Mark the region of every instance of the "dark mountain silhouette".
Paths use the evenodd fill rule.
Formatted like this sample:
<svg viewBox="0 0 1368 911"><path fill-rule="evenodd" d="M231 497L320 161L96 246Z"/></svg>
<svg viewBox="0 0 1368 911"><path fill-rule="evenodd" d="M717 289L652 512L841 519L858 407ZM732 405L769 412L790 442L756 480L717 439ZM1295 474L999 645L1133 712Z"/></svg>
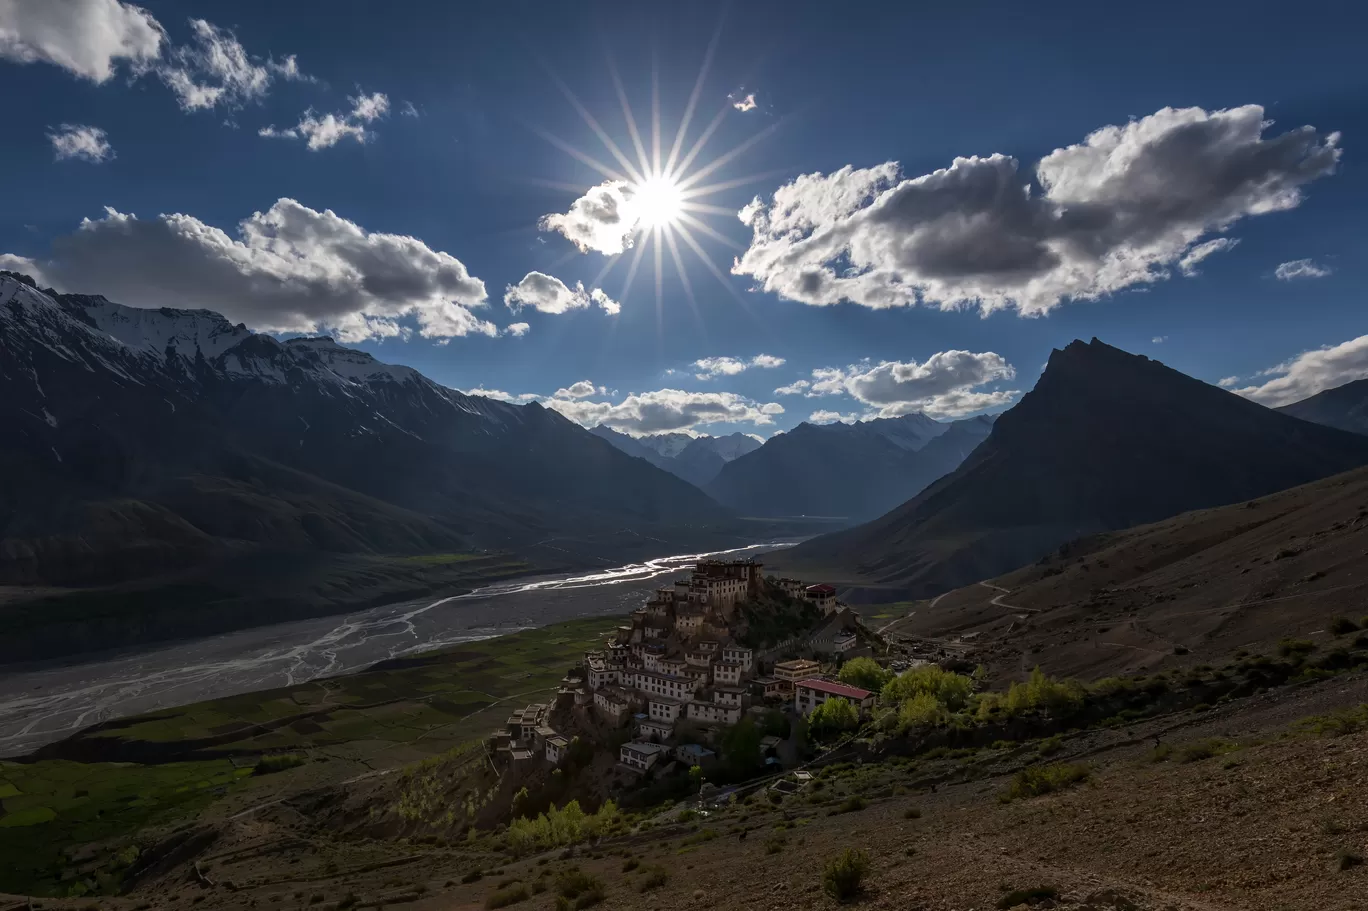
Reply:
<svg viewBox="0 0 1368 911"><path fill-rule="evenodd" d="M772 516L814 515L846 518L854 522L872 518L903 502L958 466L988 434L993 420L985 416L942 425L918 413L894 419L820 425L806 423L768 440L762 447L725 465L705 490L718 501L745 515Z"/></svg>
<svg viewBox="0 0 1368 911"><path fill-rule="evenodd" d="M781 554L772 562L830 576L830 580L880 590L878 596L924 597L997 575L1040 558L1070 539L1166 518L1188 510L1238 502L1368 464L1368 439L1285 415L1094 339L1054 351L1035 389L997 420L989 437L956 470L888 514L853 529L822 536Z"/></svg>
<svg viewBox="0 0 1368 911"><path fill-rule="evenodd" d="M742 543L730 515L696 488L605 443L552 410L468 396L433 382L410 368L388 365L322 337L278 342L207 311L131 309L94 296L47 294L20 275L0 272L0 474L0 584L85 584L124 580L193 565L212 556L252 548L353 553L414 554L479 549L505 550L559 564L597 565L675 545L686 548Z"/></svg>
<svg viewBox="0 0 1368 911"><path fill-rule="evenodd" d="M1312 422L1368 436L1368 377L1323 391L1304 400L1278 408L1280 412Z"/></svg>

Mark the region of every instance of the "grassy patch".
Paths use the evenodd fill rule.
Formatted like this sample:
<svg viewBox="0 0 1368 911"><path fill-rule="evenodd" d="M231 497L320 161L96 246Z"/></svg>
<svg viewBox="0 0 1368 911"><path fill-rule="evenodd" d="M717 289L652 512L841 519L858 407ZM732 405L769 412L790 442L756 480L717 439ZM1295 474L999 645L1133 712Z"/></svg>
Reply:
<svg viewBox="0 0 1368 911"><path fill-rule="evenodd" d="M1368 703L1354 707L1340 710L1324 715L1308 717L1297 722L1293 727L1299 732L1321 737L1335 737L1355 733L1368 727Z"/></svg>
<svg viewBox="0 0 1368 911"><path fill-rule="evenodd" d="M275 754L264 756L259 760L254 769L254 774L259 775L269 774L282 771L304 765L308 760L306 756L295 753L287 753L285 754Z"/></svg>
<svg viewBox="0 0 1368 911"><path fill-rule="evenodd" d="M1057 763L1044 766L1031 766L1019 772L1007 789L1000 797L1001 802L1009 802L1013 800L1034 797L1053 792L1066 789L1089 779L1090 771L1086 765L1065 763Z"/></svg>
<svg viewBox="0 0 1368 911"><path fill-rule="evenodd" d="M525 901L531 897L531 892L527 886L522 884L515 885L501 889L493 893L486 899L485 906L488 909L504 908Z"/></svg>

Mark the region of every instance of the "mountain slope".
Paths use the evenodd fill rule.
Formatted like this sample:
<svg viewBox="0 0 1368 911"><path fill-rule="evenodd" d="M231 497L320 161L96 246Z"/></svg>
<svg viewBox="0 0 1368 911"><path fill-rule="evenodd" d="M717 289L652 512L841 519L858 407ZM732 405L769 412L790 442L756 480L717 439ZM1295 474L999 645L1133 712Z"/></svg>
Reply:
<svg viewBox="0 0 1368 911"><path fill-rule="evenodd" d="M1323 391L1304 400L1278 408L1280 412L1308 421L1368 436L1368 377Z"/></svg>
<svg viewBox="0 0 1368 911"><path fill-rule="evenodd" d="M895 626L898 635L944 638L972 634L973 659L1003 677L1018 676L1025 660L1051 673L1089 678L1131 673L1152 673L1167 666L1220 663L1239 648L1272 653L1280 639L1302 637L1325 630L1336 614L1360 620L1368 588L1368 575L1360 571L1368 541L1368 468L1361 468L1247 502L1186 513L1159 522L1073 541L1038 562L993 580L995 589L973 584L940 597L934 610L919 610Z"/></svg>
<svg viewBox="0 0 1368 911"><path fill-rule="evenodd" d="M718 501L746 515L815 515L841 517L856 521L872 518L913 496L941 476L951 471L989 434L992 418L975 418L943 425L919 415L850 424L803 425L774 437L757 450L726 465L704 489Z"/></svg>
<svg viewBox="0 0 1368 911"><path fill-rule="evenodd" d="M830 574L834 580L922 598L1004 572L1039 558L1069 539L1168 517L1183 512L1257 497L1368 463L1368 439L1283 415L1146 359L1092 340L1054 351L1035 389L997 420L989 437L954 471L902 506L861 527L816 538L785 553L775 562Z"/></svg>
<svg viewBox="0 0 1368 911"><path fill-rule="evenodd" d="M0 423L8 429L0 444L0 583L82 584L123 579L191 565L208 554L247 546L339 552L426 553L494 547L571 564L599 563L677 543L688 548L736 541L729 515L695 488L600 441L553 411L472 397L441 386L409 368L386 365L326 339L275 341L206 311L139 310L92 296L47 294L10 273L0 276Z"/></svg>

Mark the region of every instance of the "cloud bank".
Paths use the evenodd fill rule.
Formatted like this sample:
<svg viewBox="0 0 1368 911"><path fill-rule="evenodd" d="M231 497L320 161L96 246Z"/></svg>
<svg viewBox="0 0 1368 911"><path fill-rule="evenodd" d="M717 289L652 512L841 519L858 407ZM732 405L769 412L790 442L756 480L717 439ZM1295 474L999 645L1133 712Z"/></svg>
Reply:
<svg viewBox="0 0 1368 911"><path fill-rule="evenodd" d="M978 411L1008 405L1019 395L1019 390L975 391L975 387L1015 378L1016 371L1002 356L992 352L977 353L959 350L935 353L925 361L865 363L846 367L816 368L809 379L801 379L775 390L775 395L801 395L811 398L826 396L848 396L870 409L865 417L894 417L920 411L932 417L959 417ZM828 416L835 412L818 412Z"/></svg>
<svg viewBox="0 0 1368 911"><path fill-rule="evenodd" d="M1274 377L1259 385L1253 385L1232 390L1272 408L1293 403L1325 390L1368 376L1368 334L1339 344L1305 352L1290 360L1262 372L1261 375ZM1236 378L1228 377L1220 381L1219 385L1230 388L1235 385Z"/></svg>
<svg viewBox="0 0 1368 911"><path fill-rule="evenodd" d="M1294 208L1302 202L1304 184L1334 172L1341 153L1338 133L1321 134L1307 125L1270 137L1263 107L1250 105L1227 110L1165 109L1121 126L1103 126L1079 144L1054 150L1039 161L1031 174L1021 174L1017 160L1001 154L956 159L949 167L917 177L903 177L897 162L804 175L740 210L739 218L754 231L749 247L734 263L732 273L753 278L760 289L809 305L828 305L846 301L876 309L923 303L942 308L1016 309L1021 315L1042 315L1068 300L1087 300L1169 277L1171 267L1190 270L1205 257L1230 246L1217 235L1244 218Z"/></svg>
<svg viewBox="0 0 1368 911"><path fill-rule="evenodd" d="M497 335L496 326L471 312L485 304L486 286L457 259L410 236L371 232L329 210L317 211L284 197L265 212L257 212L237 225L236 237L186 214L169 214L146 220L107 208L102 219L85 219L76 231L54 241L50 257L40 261L7 255L7 261L62 291L103 293L118 302L137 307L206 308L265 332L331 333L344 343L402 335L397 319L414 318L421 336L440 339L472 334Z"/></svg>

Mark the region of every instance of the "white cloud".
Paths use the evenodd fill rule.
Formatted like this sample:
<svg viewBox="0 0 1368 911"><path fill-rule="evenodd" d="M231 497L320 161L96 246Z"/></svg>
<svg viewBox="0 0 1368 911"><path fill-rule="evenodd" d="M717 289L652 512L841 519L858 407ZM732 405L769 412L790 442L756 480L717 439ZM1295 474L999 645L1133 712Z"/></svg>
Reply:
<svg viewBox="0 0 1368 911"><path fill-rule="evenodd" d="M1154 344L1161 344L1168 340L1166 335L1161 335L1152 337L1151 342Z"/></svg>
<svg viewBox="0 0 1368 911"><path fill-rule="evenodd" d="M383 93L377 92L369 95L362 94L348 99L354 105L350 111L339 114L328 113L320 117L312 108L308 109L295 127L279 130L272 125L260 129L257 135L268 138L307 139L307 148L312 151L329 148L348 137L364 145L375 135L367 129L367 125L386 115L389 109L388 97Z"/></svg>
<svg viewBox="0 0 1368 911"><path fill-rule="evenodd" d="M181 108L186 111L209 109L222 105L233 107L262 99L275 79L313 81L300 71L295 56L287 56L280 62L270 59L262 60L249 54L231 30L218 27L202 19L191 19L192 43L172 48L167 55L167 61L157 67L157 73L176 96Z"/></svg>
<svg viewBox="0 0 1368 911"><path fill-rule="evenodd" d="M1340 157L1339 135L1304 126L1267 139L1264 108L1253 105L1227 110L1165 109L1122 126L1103 127L1078 144L1050 152L1034 166L1035 185L1009 156L956 158L949 168L905 179L896 162L801 176L742 209L738 216L754 230L750 246L732 267L735 274L752 276L761 289L814 306L848 301L875 309L926 303L948 309L977 306L985 313L1014 307L1023 315L1042 315L1069 299L1092 299L1169 276L1171 266L1191 265L1229 245L1203 246L1202 238L1247 217L1297 207L1305 183L1333 172Z"/></svg>
<svg viewBox="0 0 1368 911"><path fill-rule="evenodd" d="M1009 404L1020 392L1013 390L975 392L974 387L1016 377L1015 369L1001 356L992 352L977 353L959 350L935 353L925 361L865 363L844 368L819 368L812 371L812 379L775 390L777 394L803 394L809 398L833 395L846 395L875 410L878 417L892 417L919 411L934 417L957 417L977 411Z"/></svg>
<svg viewBox="0 0 1368 911"><path fill-rule="evenodd" d="M54 149L56 160L77 160L98 163L111 159L116 156L104 130L97 127L83 125L63 124L46 134Z"/></svg>
<svg viewBox="0 0 1368 911"><path fill-rule="evenodd" d="M788 385L779 387L774 390L774 395L793 395L806 394L811 384L806 380L799 379Z"/></svg>
<svg viewBox="0 0 1368 911"><path fill-rule="evenodd" d="M145 221L107 208L103 219L85 219L74 233L55 239L49 259L30 263L46 282L63 290L104 294L128 306L206 308L258 329L282 332L332 332L344 342L401 335L396 318L413 317L423 337L444 338L473 334L497 335L496 326L471 312L485 303L486 288L459 260L410 236L370 232L329 210L320 212L284 197L265 212L258 212L239 223L236 237L186 214L165 214Z"/></svg>
<svg viewBox="0 0 1368 911"><path fill-rule="evenodd" d="M581 380L568 387L558 389L554 394L554 398L582 399L606 394L606 387L596 386L588 380Z"/></svg>
<svg viewBox="0 0 1368 911"><path fill-rule="evenodd" d="M542 398L534 394L512 394L499 390L486 389L477 387L469 390L457 390L468 396L477 396L515 404L525 404Z"/></svg>
<svg viewBox="0 0 1368 911"><path fill-rule="evenodd" d="M405 100L401 103L400 110L400 114L403 116L417 118L421 115L411 101Z"/></svg>
<svg viewBox="0 0 1368 911"><path fill-rule="evenodd" d="M1185 276L1190 277L1198 275L1196 266L1212 254L1232 249L1239 243L1238 239L1221 237L1194 245L1180 259L1178 263L1180 272Z"/></svg>
<svg viewBox="0 0 1368 911"><path fill-rule="evenodd" d="M143 71L160 57L162 43L166 36L163 28L148 11L119 0L0 0L0 58L22 63L44 62L61 67L79 77L102 83L112 78L118 65L125 61L135 73Z"/></svg>
<svg viewBox="0 0 1368 911"><path fill-rule="evenodd" d="M545 401L547 407L553 408L580 424L590 426L600 423L633 435L673 431L689 431L699 425L718 423L752 423L758 425L772 425L774 415L783 413L783 407L777 403L759 403L730 392L690 392L673 389L662 389L650 392L629 394L619 403L589 401L584 398L572 399L558 395Z"/></svg>
<svg viewBox="0 0 1368 911"><path fill-rule="evenodd" d="M818 410L811 413L807 421L812 424L849 423L853 423L858 421L859 417L856 413L842 414L838 412L829 410Z"/></svg>
<svg viewBox="0 0 1368 911"><path fill-rule="evenodd" d="M553 213L543 216L539 222L539 230L558 232L571 241L583 252L597 251L606 255L616 255L631 247L635 230L642 216L630 185L622 181L609 181L591 188L573 203L566 214Z"/></svg>
<svg viewBox="0 0 1368 911"><path fill-rule="evenodd" d="M1332 269L1320 265L1309 259L1300 259L1279 264L1275 270L1275 277L1280 280L1288 281L1298 279L1310 279L1326 277L1331 274Z"/></svg>
<svg viewBox="0 0 1368 911"><path fill-rule="evenodd" d="M765 354L759 354L748 360L729 356L701 358L691 365L697 370L696 377L701 380L706 380L721 376L731 376L741 373L750 368L772 369L782 366L786 361L782 358Z"/></svg>
<svg viewBox="0 0 1368 911"><path fill-rule="evenodd" d="M1217 384L1222 388L1230 389L1236 387L1241 379L1237 376L1227 376L1219 380Z"/></svg>
<svg viewBox="0 0 1368 911"><path fill-rule="evenodd" d="M504 334L516 337L521 337L527 334L530 330L530 324L525 322L516 322L505 327Z"/></svg>
<svg viewBox="0 0 1368 911"><path fill-rule="evenodd" d="M586 291L582 283L577 282L573 289L557 278L540 272L533 271L526 274L517 285L507 285L503 303L511 310L517 312L524 306L549 314L560 314L597 305L611 316L620 312L620 304L610 298L600 288Z"/></svg>
<svg viewBox="0 0 1368 911"><path fill-rule="evenodd" d="M728 96L728 99L735 110L742 112L749 112L755 110L758 106L754 92L742 94L738 91Z"/></svg>
<svg viewBox="0 0 1368 911"><path fill-rule="evenodd" d="M1234 389L1237 393L1271 407L1294 403L1322 391L1368 376L1368 334L1339 344L1305 352L1288 361L1260 373L1275 377L1260 385ZM1227 381L1223 379L1219 384L1226 387ZM1238 378L1226 378L1234 382Z"/></svg>

